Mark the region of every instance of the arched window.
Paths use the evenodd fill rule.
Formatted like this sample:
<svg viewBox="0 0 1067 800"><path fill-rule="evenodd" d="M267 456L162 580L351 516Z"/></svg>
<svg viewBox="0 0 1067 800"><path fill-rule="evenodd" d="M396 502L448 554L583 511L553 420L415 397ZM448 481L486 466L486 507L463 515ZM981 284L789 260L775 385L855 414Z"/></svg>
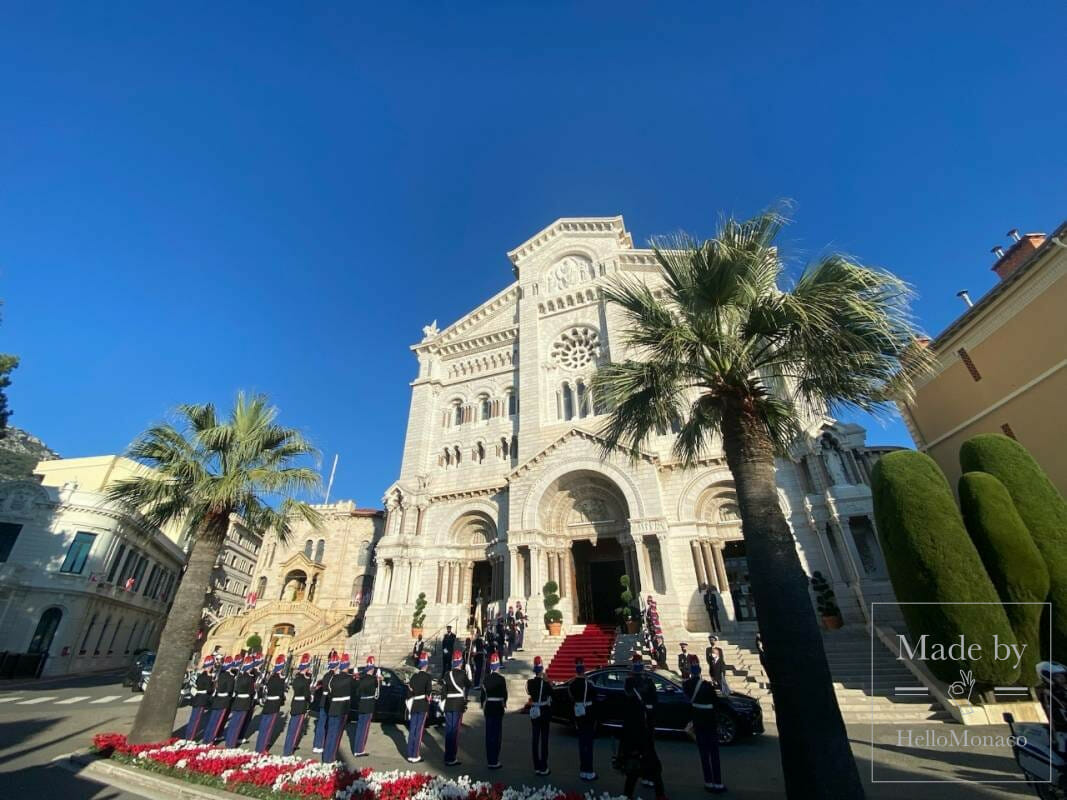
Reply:
<svg viewBox="0 0 1067 800"><path fill-rule="evenodd" d="M98 614L94 613L92 616L90 623L85 633L79 650L79 654L84 654L86 651L87 643L92 633L98 618Z"/></svg>
<svg viewBox="0 0 1067 800"><path fill-rule="evenodd" d="M510 444L510 455L513 460L518 459L518 439L517 434L512 436Z"/></svg>
<svg viewBox="0 0 1067 800"><path fill-rule="evenodd" d="M256 593L257 599L264 596L266 594L267 582L267 576L261 576L258 581Z"/></svg>
<svg viewBox="0 0 1067 800"><path fill-rule="evenodd" d="M485 448L483 443L480 440L476 445L475 452L477 463L483 463L485 456Z"/></svg>
<svg viewBox="0 0 1067 800"><path fill-rule="evenodd" d="M319 539L316 545L314 561L318 563L323 563L324 557L325 539Z"/></svg>
<svg viewBox="0 0 1067 800"><path fill-rule="evenodd" d="M33 654L48 653L62 617L62 611L58 608L48 608L42 615L28 648L28 653Z"/></svg>
<svg viewBox="0 0 1067 800"><path fill-rule="evenodd" d="M363 541L360 546L357 562L357 566L366 566L369 564L370 550L370 541Z"/></svg>
<svg viewBox="0 0 1067 800"><path fill-rule="evenodd" d="M503 460L507 460L510 456L509 455L510 448L509 443L507 437L502 437L500 441L500 455Z"/></svg>
<svg viewBox="0 0 1067 800"><path fill-rule="evenodd" d="M562 389L562 403L563 419L568 421L572 419L574 415L574 401L572 389L569 383L564 383Z"/></svg>
<svg viewBox="0 0 1067 800"><path fill-rule="evenodd" d="M588 391L587 388L582 380L578 380L576 384L577 398L577 413L580 418L588 417L590 412L589 405Z"/></svg>
<svg viewBox="0 0 1067 800"><path fill-rule="evenodd" d="M508 412L509 416L514 416L518 411L518 400L517 395L513 392L508 394L507 402L508 404Z"/></svg>
<svg viewBox="0 0 1067 800"><path fill-rule="evenodd" d="M482 420L489 420L491 417L491 404L488 395L481 395L480 399L481 417Z"/></svg>
<svg viewBox="0 0 1067 800"><path fill-rule="evenodd" d="M461 452L458 445L454 447L453 453L454 461L457 466L461 463Z"/></svg>
<svg viewBox="0 0 1067 800"><path fill-rule="evenodd" d="M308 539L305 543L304 550L304 556L311 560L314 543L312 539Z"/></svg>
<svg viewBox="0 0 1067 800"><path fill-rule="evenodd" d="M451 466L452 458L450 449L445 446L443 454L443 461L445 467Z"/></svg>
<svg viewBox="0 0 1067 800"><path fill-rule="evenodd" d="M458 426L463 423L463 406L457 403L454 408L453 416L454 418L454 425Z"/></svg>

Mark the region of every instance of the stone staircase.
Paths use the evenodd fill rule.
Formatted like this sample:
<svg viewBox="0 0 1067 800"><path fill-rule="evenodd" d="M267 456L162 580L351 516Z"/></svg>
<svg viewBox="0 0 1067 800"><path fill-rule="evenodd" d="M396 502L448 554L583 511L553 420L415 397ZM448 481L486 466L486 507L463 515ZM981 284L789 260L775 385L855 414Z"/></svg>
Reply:
<svg viewBox="0 0 1067 800"><path fill-rule="evenodd" d="M952 716L927 696L896 696L893 689L898 686L916 686L920 683L879 641L875 641L872 684L871 638L864 627L855 627L824 632L823 640L841 713L846 723L871 723L873 718L874 723L925 723L950 721ZM774 722L773 698L766 673L759 661L755 645L755 629L741 628L724 634L718 641L727 665L728 682L731 689L759 698L767 721Z"/></svg>

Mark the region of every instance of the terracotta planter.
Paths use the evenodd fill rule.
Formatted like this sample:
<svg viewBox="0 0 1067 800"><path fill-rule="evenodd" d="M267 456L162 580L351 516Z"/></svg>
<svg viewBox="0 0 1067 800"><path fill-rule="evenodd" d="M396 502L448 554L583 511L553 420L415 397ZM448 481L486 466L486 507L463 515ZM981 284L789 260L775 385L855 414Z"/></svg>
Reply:
<svg viewBox="0 0 1067 800"><path fill-rule="evenodd" d="M626 630L628 634L635 634L639 632L639 623L636 621L631 619L626 621Z"/></svg>
<svg viewBox="0 0 1067 800"><path fill-rule="evenodd" d="M825 628L829 630L835 630L840 629L843 625L843 621L840 615L835 615L831 616L822 616L822 623Z"/></svg>
<svg viewBox="0 0 1067 800"><path fill-rule="evenodd" d="M423 628L419 627L411 627L411 635L413 639L417 639L423 632Z"/></svg>
<svg viewBox="0 0 1067 800"><path fill-rule="evenodd" d="M548 625L548 631L550 636L558 636L561 634L562 622L549 622Z"/></svg>

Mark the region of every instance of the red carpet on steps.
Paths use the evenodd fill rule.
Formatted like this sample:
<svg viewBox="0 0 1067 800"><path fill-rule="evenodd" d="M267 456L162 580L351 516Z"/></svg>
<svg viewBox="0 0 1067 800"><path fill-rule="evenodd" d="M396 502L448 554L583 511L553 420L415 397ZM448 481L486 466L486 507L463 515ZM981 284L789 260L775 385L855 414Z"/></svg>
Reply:
<svg viewBox="0 0 1067 800"><path fill-rule="evenodd" d="M606 665L610 662L616 636L615 627L607 625L589 624L582 633L567 636L549 665L545 676L551 681L556 682L568 681L575 676L574 664L577 657L583 658L587 671Z"/></svg>

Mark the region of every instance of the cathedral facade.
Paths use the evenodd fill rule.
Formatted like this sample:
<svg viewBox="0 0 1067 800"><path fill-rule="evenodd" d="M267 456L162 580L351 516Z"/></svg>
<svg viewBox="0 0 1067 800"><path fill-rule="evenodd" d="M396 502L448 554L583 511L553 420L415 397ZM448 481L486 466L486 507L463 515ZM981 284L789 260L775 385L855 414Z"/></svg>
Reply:
<svg viewBox="0 0 1067 800"><path fill-rule="evenodd" d="M634 460L620 450L607 453L597 432L606 419L604 406L589 387L600 364L625 358L620 310L602 299L602 285L625 272L658 291L663 279L653 252L635 247L621 217L560 219L508 253L515 281L448 327L425 326L423 340L412 346L417 362L400 475L385 493L385 529L376 549L377 579L373 601L366 612L367 630L405 631L418 593L427 595L426 636L432 638L449 623L459 629L521 601L538 622L547 581L557 582L565 624L613 621L624 574L642 596L655 596L665 626L683 632L709 629L699 587L716 587L729 622L755 618L732 478L717 444L696 468L682 468L672 456L673 430L656 431ZM891 598L884 562L874 531L869 480L871 467L885 448L866 448L863 428L813 413L804 434L776 467L780 499L806 571L821 571L833 584L846 617L859 621L867 601Z"/></svg>

